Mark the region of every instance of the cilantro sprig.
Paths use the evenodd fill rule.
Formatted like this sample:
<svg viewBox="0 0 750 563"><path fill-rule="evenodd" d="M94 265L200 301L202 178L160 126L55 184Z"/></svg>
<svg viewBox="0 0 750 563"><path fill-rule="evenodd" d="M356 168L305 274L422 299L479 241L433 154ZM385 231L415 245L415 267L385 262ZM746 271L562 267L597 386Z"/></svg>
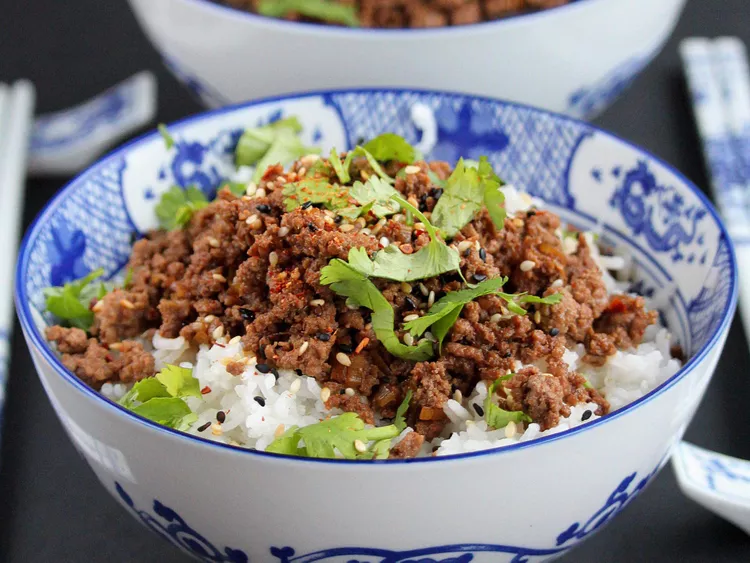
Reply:
<svg viewBox="0 0 750 563"><path fill-rule="evenodd" d="M339 295L346 297L348 301L359 307L364 307L372 311L372 327L379 341L385 346L386 350L395 356L412 361L423 361L432 357L433 353L432 343L425 340L414 346L408 346L400 342L394 330L394 321L395 315L392 306L366 275L354 268L351 264L339 259L333 259L320 271L320 284L325 285L330 285L333 291ZM357 254L357 249L352 249L348 255L351 263L353 252ZM364 249L359 249L366 256Z"/></svg>
<svg viewBox="0 0 750 563"><path fill-rule="evenodd" d="M520 305L530 303L530 304L553 305L560 303L563 297L561 293L554 293L544 297L539 297L525 293L511 294L500 292L496 294L507 302L507 307L510 312L520 316L526 315L527 311Z"/></svg>
<svg viewBox="0 0 750 563"><path fill-rule="evenodd" d="M487 396L484 401L484 414L485 420L489 427L496 429L503 428L511 422L519 423L520 422L530 422L533 420L522 411L508 411L500 407L492 400L498 387L504 382L512 378L516 374L510 373L495 380L489 387L487 391Z"/></svg>
<svg viewBox="0 0 750 563"><path fill-rule="evenodd" d="M407 164L414 162L417 156L417 150L402 137L393 133L384 133L372 139L363 145L363 149L367 151L377 160L381 162L396 161Z"/></svg>
<svg viewBox="0 0 750 563"><path fill-rule="evenodd" d="M493 221L499 229L503 229L505 217L504 195L499 189L502 183L493 170L486 157L481 157L478 163L468 162L460 159L444 186L444 191L432 212L432 220L434 224L446 238L453 238L466 224L470 222L476 213L485 205Z"/></svg>
<svg viewBox="0 0 750 563"><path fill-rule="evenodd" d="M155 207L155 212L161 227L167 230L173 230L183 228L190 220L194 212L205 207L209 204L208 200L202 191L196 187L190 186L183 190L178 186L172 186L170 189L163 193L158 204Z"/></svg>
<svg viewBox="0 0 750 563"><path fill-rule="evenodd" d="M332 149L329 161L341 183L345 184L351 182L351 177L349 172L352 162L355 157L364 157L374 172L378 176L384 181L390 184L394 184L394 179L387 174L380 165L377 159L364 147L357 145L355 148L348 152L343 162L340 161L340 156L336 150Z"/></svg>
<svg viewBox="0 0 750 563"><path fill-rule="evenodd" d="M360 25L356 10L354 5L343 4L334 0L261 0L258 5L258 13L265 16L278 18L283 17L290 13L297 13L303 16L332 23L339 23L351 27L356 27Z"/></svg>
<svg viewBox="0 0 750 563"><path fill-rule="evenodd" d="M94 322L94 314L90 309L90 304L93 299L100 299L110 291L104 282L92 283L105 274L104 270L100 268L79 279L66 283L61 287L51 287L44 289L46 310L71 326L88 331Z"/></svg>
<svg viewBox="0 0 750 563"><path fill-rule="evenodd" d="M367 428L363 420L355 413L348 412L301 428L294 426L289 429L266 448L267 452L316 458L336 458L338 453L346 459L355 459L365 457L368 453L370 458L374 457L380 459L388 451L391 439L395 438L400 432L394 424L386 426ZM368 446L364 453L358 449L355 442L360 442L366 446L375 441L375 445L371 450Z"/></svg>
<svg viewBox="0 0 750 563"><path fill-rule="evenodd" d="M188 397L201 397L198 380L193 377L191 369L172 365L168 365L153 377L144 379L136 383L127 394L120 399L118 403L135 413L159 424L172 428L183 430L187 429L197 420L197 416L191 410L184 399Z"/></svg>

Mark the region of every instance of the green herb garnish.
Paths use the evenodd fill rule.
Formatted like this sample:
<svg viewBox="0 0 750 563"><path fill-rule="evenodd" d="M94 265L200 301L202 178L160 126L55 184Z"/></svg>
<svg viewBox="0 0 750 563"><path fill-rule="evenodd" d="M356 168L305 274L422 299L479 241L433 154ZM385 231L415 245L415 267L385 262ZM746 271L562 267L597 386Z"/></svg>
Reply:
<svg viewBox="0 0 750 563"><path fill-rule="evenodd" d="M396 413L393 423L400 432L404 430L407 425L405 419L405 415L409 407L409 404L412 398L412 391L408 390L402 402L399 406Z"/></svg>
<svg viewBox="0 0 750 563"><path fill-rule="evenodd" d="M392 195L391 199L414 215L424 226L432 241L412 254L405 254L395 245L390 245L376 254L372 262L360 253L352 261L352 251L350 251L349 260L352 265L362 273L368 276L388 279L404 282L430 278L448 272L459 270L460 258L458 251L448 246L438 238L436 230L423 214L399 195Z"/></svg>
<svg viewBox="0 0 750 563"><path fill-rule="evenodd" d="M359 27L359 21L355 6L341 3L334 0L261 0L258 5L257 10L259 14L270 17L282 18L291 13L297 13L305 17L332 23L337 23L352 27Z"/></svg>
<svg viewBox="0 0 750 563"><path fill-rule="evenodd" d="M150 420L171 428L186 429L197 420L197 416L193 413L183 399L190 396L201 397L198 380L193 377L191 369L172 365L168 365L153 377L146 378L136 383L127 394L120 399L118 403L133 412Z"/></svg>
<svg viewBox="0 0 750 563"><path fill-rule="evenodd" d="M364 457L368 452L370 458L382 459L386 444L390 446L390 440L398 436L399 431L394 424L382 427L366 428L364 423L357 414L349 412L302 428L293 427L288 430L280 437L275 440L266 448L267 452L316 458L336 458L338 453L346 459L355 459ZM359 451L355 445L356 440L367 446L371 442L376 442L374 447L365 452Z"/></svg>
<svg viewBox="0 0 750 563"><path fill-rule="evenodd" d="M336 210L344 208L348 206L350 202L350 196L348 188L330 184L327 180L321 178L313 179L312 178L285 185L282 192L285 197L284 201L286 210L288 212L293 210L307 202L324 205L328 210Z"/></svg>
<svg viewBox="0 0 750 563"><path fill-rule="evenodd" d="M349 194L362 206L370 206L373 213L379 218L394 214L400 210L400 206L392 197L400 195L392 186L380 178L373 176L364 183L357 181L350 189Z"/></svg>
<svg viewBox="0 0 750 563"><path fill-rule="evenodd" d="M491 400L495 392L501 383L513 377L516 374L510 373L505 376L501 377L496 380L489 386L484 403L484 414L485 420L489 427L496 429L503 428L511 422L517 423L522 422L530 422L533 420L522 411L508 411L500 407Z"/></svg>
<svg viewBox="0 0 750 563"><path fill-rule="evenodd" d="M364 144L363 148L371 154L377 161L384 162L393 160L399 162L408 164L414 162L417 154L415 148L408 143L405 139L398 135L391 133L383 133Z"/></svg>
<svg viewBox="0 0 750 563"><path fill-rule="evenodd" d="M132 267L129 267L126 272L126 274L123 280L122 287L122 288L126 288L130 286L133 278L134 272Z"/></svg>
<svg viewBox="0 0 750 563"><path fill-rule="evenodd" d="M483 205L487 206L491 217L498 228L503 228L505 216L503 204L504 196L499 189L501 182L492 169L486 157L481 157L479 162L474 166L460 159L444 186L444 191L432 213L433 224L438 228L445 238L453 238L466 224L470 222Z"/></svg>
<svg viewBox="0 0 750 563"><path fill-rule="evenodd" d="M372 326L377 337L389 352L395 356L412 361L423 361L432 357L433 353L432 343L425 340L414 346L408 346L400 342L394 330L394 312L391 305L373 283L361 272L352 265L339 259L333 259L320 271L320 284L325 285L330 285L333 291L339 295L347 297L347 301L359 307L364 307L372 311ZM353 251L356 255L357 249L351 249L348 260L352 261ZM364 249L359 249L364 255L367 260L367 255Z"/></svg>
<svg viewBox="0 0 750 563"><path fill-rule="evenodd" d="M552 305L560 303L563 297L561 293L555 293L545 297L539 297L525 293L513 294L501 293L497 293L497 295L506 301L508 310L513 313L521 316L526 314L528 312L520 305L528 303L548 305Z"/></svg>
<svg viewBox="0 0 750 563"><path fill-rule="evenodd" d="M194 212L207 206L209 203L206 197L200 189L190 186L183 190L177 186L172 186L170 189L163 193L158 204L154 208L161 227L167 230L173 230L183 228L190 220Z"/></svg>
<svg viewBox="0 0 750 563"><path fill-rule="evenodd" d="M100 268L90 273L83 278L66 283L61 287L52 287L44 289L46 309L61 320L72 326L88 331L94 322L94 314L90 309L90 304L93 299L101 299L108 291L107 286L101 282L95 284L94 281L104 275L104 270Z"/></svg>
<svg viewBox="0 0 750 563"><path fill-rule="evenodd" d="M157 128L164 141L165 145L168 150L173 147L175 143L174 139L169 132L165 124L159 123Z"/></svg>

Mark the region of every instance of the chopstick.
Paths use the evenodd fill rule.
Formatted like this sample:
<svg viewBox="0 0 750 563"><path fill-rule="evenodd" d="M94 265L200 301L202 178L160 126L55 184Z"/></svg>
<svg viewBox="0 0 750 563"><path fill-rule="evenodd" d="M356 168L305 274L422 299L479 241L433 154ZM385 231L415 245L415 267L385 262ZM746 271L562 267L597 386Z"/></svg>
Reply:
<svg viewBox="0 0 750 563"><path fill-rule="evenodd" d="M0 416L4 402L10 357L10 341L13 325L13 308L12 297L15 266L23 209L25 186L25 179L30 132L32 127L35 92L32 84L25 80L19 80L10 87L0 83L0 200L2 204L0 208Z"/></svg>
<svg viewBox="0 0 750 563"><path fill-rule="evenodd" d="M714 199L735 245L738 267L741 318L746 336L750 340L750 170L747 152L750 148L750 77L744 45L736 38L721 38L713 41L705 38L690 38L682 41L679 49L691 98L693 111L702 147Z"/></svg>

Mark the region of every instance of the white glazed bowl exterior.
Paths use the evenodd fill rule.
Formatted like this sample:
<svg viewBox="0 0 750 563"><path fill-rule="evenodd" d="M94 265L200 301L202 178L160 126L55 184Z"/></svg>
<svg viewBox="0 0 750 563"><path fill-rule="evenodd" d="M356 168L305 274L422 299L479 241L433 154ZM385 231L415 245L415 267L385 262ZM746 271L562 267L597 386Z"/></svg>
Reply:
<svg viewBox="0 0 750 563"><path fill-rule="evenodd" d="M313 94L258 102L192 118L169 128L177 142L168 154L160 137L152 133L107 157L68 185L49 205L29 231L21 249L15 299L23 330L45 390L72 440L106 487L139 521L202 561L345 562L355 559L375 562L428 561L538 561L560 554L579 543L623 508L664 464L688 424L716 366L736 303L736 269L731 244L711 205L684 177L645 152L583 123L512 103L433 92L367 90ZM486 153L498 173L514 184L548 200L552 208L586 228L598 228L604 241L627 246L639 263L639 288L658 303L672 329L693 357L681 373L636 403L610 416L557 435L501 450L459 456L397 462L354 462L287 458L220 445L162 428L130 414L87 388L63 368L42 338L42 287L58 284L101 265L111 276L126 262L132 230L143 232L154 225L153 205L159 193L174 183L193 183L210 193L232 163L231 147L241 128L296 114L305 126L306 144L351 146L356 138L393 130L415 143L420 135L408 118L408 109L415 101L431 106L438 122L438 144L428 157L452 159Z"/></svg>
<svg viewBox="0 0 750 563"><path fill-rule="evenodd" d="M275 20L212 4L207 0L129 0L142 27L174 73L209 106L216 107L253 98L325 88L374 87L430 88L509 99L582 118L591 118L610 104L660 50L676 23L686 0L583 0L543 12L475 25L429 30L390 30L350 29Z"/></svg>

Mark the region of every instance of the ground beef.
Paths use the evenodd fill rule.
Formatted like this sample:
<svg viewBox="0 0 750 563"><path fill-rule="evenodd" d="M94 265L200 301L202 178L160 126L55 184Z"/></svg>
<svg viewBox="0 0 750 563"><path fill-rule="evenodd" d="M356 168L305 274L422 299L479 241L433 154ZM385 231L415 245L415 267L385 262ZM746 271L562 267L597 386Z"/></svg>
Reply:
<svg viewBox="0 0 750 563"><path fill-rule="evenodd" d="M404 436L402 440L391 449L389 459L404 459L416 457L424 443L425 437L417 432L409 432Z"/></svg>
<svg viewBox="0 0 750 563"><path fill-rule="evenodd" d="M425 28L472 24L555 7L568 3L571 0L361 0L357 3L352 0L335 0L344 5L356 7L359 24L364 27L389 28ZM328 21L310 17L296 11L290 11L282 16L289 21L320 22L335 25L341 25L339 20ZM239 9L255 12L258 8L258 0L214 0Z"/></svg>

